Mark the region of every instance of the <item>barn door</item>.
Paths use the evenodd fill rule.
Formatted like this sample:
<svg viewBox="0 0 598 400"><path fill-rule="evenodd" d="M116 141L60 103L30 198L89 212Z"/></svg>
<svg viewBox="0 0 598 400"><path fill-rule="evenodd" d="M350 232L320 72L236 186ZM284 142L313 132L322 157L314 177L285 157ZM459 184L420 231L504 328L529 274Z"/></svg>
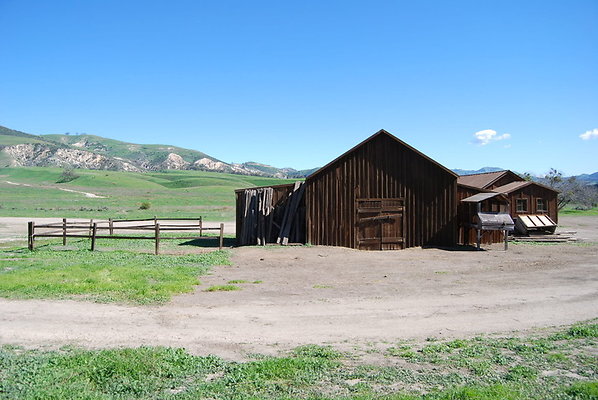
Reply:
<svg viewBox="0 0 598 400"><path fill-rule="evenodd" d="M367 250L388 250L401 249L405 247L404 232L404 200L401 198L367 198L367 199L356 199L356 210L357 214L355 231L356 243L358 249Z"/></svg>

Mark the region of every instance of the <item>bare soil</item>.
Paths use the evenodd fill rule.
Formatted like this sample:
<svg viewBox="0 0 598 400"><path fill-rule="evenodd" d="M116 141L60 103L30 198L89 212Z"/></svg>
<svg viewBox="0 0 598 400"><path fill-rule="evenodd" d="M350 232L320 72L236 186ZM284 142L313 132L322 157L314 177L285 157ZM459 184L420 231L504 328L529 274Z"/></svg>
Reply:
<svg viewBox="0 0 598 400"><path fill-rule="evenodd" d="M401 251L369 252L330 247L246 247L232 250L233 266L215 266L194 293L178 296L166 305L147 307L68 301L27 300L23 301L0 299L0 343L52 347L69 344L92 348L151 345L184 347L196 354L214 354L230 359L243 359L252 353L274 354L302 344L332 344L342 349L374 343L389 343L405 339L420 340L429 337L467 337L484 333L508 334L512 331L534 330L598 317L598 217L562 217L561 222L569 232L580 226L584 242L577 244L512 244L506 253L499 244L479 252L413 248ZM243 290L228 292L204 292L209 286L224 284L231 280L262 281L238 284Z"/></svg>

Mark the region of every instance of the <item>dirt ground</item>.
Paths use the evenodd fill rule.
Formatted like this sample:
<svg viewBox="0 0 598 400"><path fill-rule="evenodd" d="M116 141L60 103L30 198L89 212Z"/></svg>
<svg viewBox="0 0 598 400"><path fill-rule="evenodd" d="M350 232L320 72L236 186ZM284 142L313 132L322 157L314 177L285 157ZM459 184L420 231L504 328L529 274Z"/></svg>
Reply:
<svg viewBox="0 0 598 400"><path fill-rule="evenodd" d="M480 252L414 248L401 251L367 252L331 247L246 247L232 250L233 266L216 266L194 293L179 296L164 306L145 307L68 301L27 300L23 301L0 299L0 343L52 347L68 344L93 348L125 346L156 345L183 347L196 354L214 354L230 359L244 359L251 353L275 354L302 344L332 344L342 349L407 339L421 340L430 337L468 337L483 333L504 333L572 323L598 317L598 217L561 217L562 230L577 230L582 241L577 244L540 245L512 244L506 253L499 244ZM206 287L231 280L262 281L240 284L243 290L230 292L205 292Z"/></svg>

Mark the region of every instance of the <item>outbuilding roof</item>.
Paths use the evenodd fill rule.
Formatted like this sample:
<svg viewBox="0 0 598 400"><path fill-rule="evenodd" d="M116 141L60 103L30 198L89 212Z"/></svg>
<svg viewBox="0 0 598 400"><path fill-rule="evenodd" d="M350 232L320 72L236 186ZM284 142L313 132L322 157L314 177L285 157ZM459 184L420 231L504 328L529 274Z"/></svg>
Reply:
<svg viewBox="0 0 598 400"><path fill-rule="evenodd" d="M515 182L511 182L502 186L491 189L495 192L508 194L527 186L534 185L540 187L544 189L553 191L558 193L558 191L552 188L545 185L540 184L536 182L528 181L517 181Z"/></svg>
<svg viewBox="0 0 598 400"><path fill-rule="evenodd" d="M479 188L485 188L489 186L494 182L503 176L512 171L507 170L497 171L477 174L463 175L458 177L458 183Z"/></svg>
<svg viewBox="0 0 598 400"><path fill-rule="evenodd" d="M476 194L461 200L463 202L468 202L475 203L483 201L494 197L498 197L501 199L506 201L505 197L501 193L497 192L487 192L485 193L478 193Z"/></svg>

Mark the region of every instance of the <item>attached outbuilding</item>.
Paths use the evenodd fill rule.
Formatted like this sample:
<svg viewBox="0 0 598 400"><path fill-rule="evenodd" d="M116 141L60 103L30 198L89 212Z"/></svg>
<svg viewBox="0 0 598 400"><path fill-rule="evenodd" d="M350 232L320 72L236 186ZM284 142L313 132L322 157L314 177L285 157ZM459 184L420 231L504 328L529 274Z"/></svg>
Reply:
<svg viewBox="0 0 598 400"><path fill-rule="evenodd" d="M459 200L463 199L476 193L489 192L503 194L507 200L506 210L515 222L518 233L526 233L535 229L549 232L553 232L558 222L558 206L557 201L558 191L549 187L533 181L528 181L511 171L505 170L493 172L459 176L458 183ZM470 233L465 233L463 221L468 218L465 212L460 211L460 238L471 237ZM483 243L490 243L503 240L495 233L490 233L482 238ZM493 211L499 211L499 206L495 204L486 206L491 207ZM460 209L467 207L461 204ZM467 239L462 242L467 244Z"/></svg>
<svg viewBox="0 0 598 400"><path fill-rule="evenodd" d="M296 195L278 199L278 205L288 210L283 227L268 215L275 215L277 205L264 198L258 198L259 188L237 189L237 240L239 244L271 243L276 236L276 242L290 241L285 232L297 232L296 241L320 245L340 246L368 250L391 250L417 246L454 246L457 241L457 175L383 129L312 174L305 181L303 190L294 185L292 193L302 193L300 198ZM293 214L293 201L299 210L305 208L305 217ZM267 234L256 240L260 235L252 234L265 225ZM277 192L288 192L290 187L281 188ZM305 237L299 237L303 230Z"/></svg>

